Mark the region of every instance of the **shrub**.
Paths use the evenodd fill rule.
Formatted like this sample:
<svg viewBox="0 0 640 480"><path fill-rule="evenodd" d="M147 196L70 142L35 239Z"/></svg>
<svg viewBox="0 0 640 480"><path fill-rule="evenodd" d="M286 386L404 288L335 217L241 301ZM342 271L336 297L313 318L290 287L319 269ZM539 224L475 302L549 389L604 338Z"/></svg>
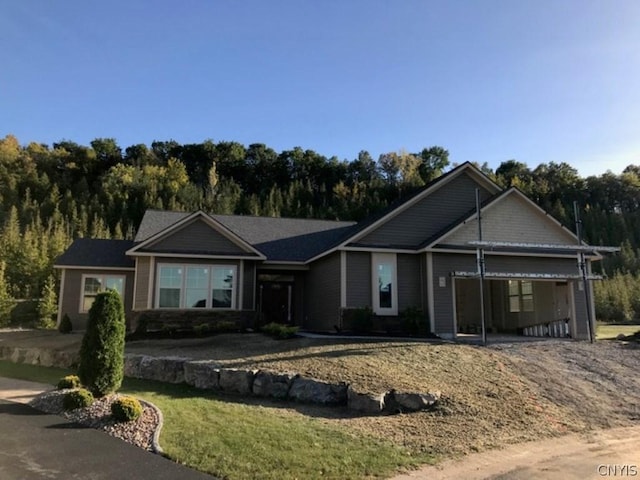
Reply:
<svg viewBox="0 0 640 480"><path fill-rule="evenodd" d="M229 333L236 332L239 330L238 326L235 321L225 320L221 320L216 323L212 328L213 331L217 333Z"/></svg>
<svg viewBox="0 0 640 480"><path fill-rule="evenodd" d="M206 323L202 323L202 324L194 326L193 329L194 333L198 336L205 336L210 332L210 328L208 324Z"/></svg>
<svg viewBox="0 0 640 480"><path fill-rule="evenodd" d="M136 398L128 396L121 396L111 404L111 413L115 420L119 422L126 422L136 420L142 415L143 409L141 404Z"/></svg>
<svg viewBox="0 0 640 480"><path fill-rule="evenodd" d="M66 313L62 318L58 327L58 331L64 334L71 333L73 328L72 325L70 318Z"/></svg>
<svg viewBox="0 0 640 480"><path fill-rule="evenodd" d="M124 309L119 295L114 289L98 294L89 312L87 328L83 338L80 353L80 363L78 373L83 384L97 396L102 396L115 391L122 385L124 364L125 324Z"/></svg>
<svg viewBox="0 0 640 480"><path fill-rule="evenodd" d="M343 314L343 318L346 329L354 332L355 333L370 333L373 329L373 310L369 307L364 307L360 308L345 310Z"/></svg>
<svg viewBox="0 0 640 480"><path fill-rule="evenodd" d="M416 335L420 333L427 333L427 325L426 318L422 310L416 307L409 307L401 312L401 317L404 329L407 333Z"/></svg>
<svg viewBox="0 0 640 480"><path fill-rule="evenodd" d="M290 326L273 322L266 325L264 325L261 329L262 332L279 339L283 339L292 338L296 336L298 330L298 326Z"/></svg>
<svg viewBox="0 0 640 480"><path fill-rule="evenodd" d="M84 408L90 406L94 402L94 398L92 394L89 390L81 388L81 389L76 390L66 393L63 399L63 408L66 410L73 410L79 408Z"/></svg>
<svg viewBox="0 0 640 480"><path fill-rule="evenodd" d="M67 375L59 380L57 386L58 390L64 389L79 388L81 385L80 378L75 375Z"/></svg>

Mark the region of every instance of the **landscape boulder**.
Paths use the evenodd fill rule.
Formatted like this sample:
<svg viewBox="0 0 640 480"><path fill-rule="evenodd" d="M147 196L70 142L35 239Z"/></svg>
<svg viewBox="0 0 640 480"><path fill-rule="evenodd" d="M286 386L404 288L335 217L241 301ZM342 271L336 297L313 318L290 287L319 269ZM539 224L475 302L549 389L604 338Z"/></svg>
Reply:
<svg viewBox="0 0 640 480"><path fill-rule="evenodd" d="M346 405L347 401L347 386L345 383L335 384L328 383L309 378L301 377L296 377L293 381L288 396L289 399L304 403L313 403L327 405Z"/></svg>
<svg viewBox="0 0 640 480"><path fill-rule="evenodd" d="M296 374L288 373L276 373L260 370L255 376L252 389L254 395L264 397L269 397L277 399L286 399L293 380L296 376Z"/></svg>
<svg viewBox="0 0 640 480"><path fill-rule="evenodd" d="M184 379L187 384L200 389L206 389L217 390L221 388L219 382L220 376L219 365L212 361L189 361L184 363Z"/></svg>
<svg viewBox="0 0 640 480"><path fill-rule="evenodd" d="M137 378L142 378L140 372L140 365L142 361L147 356L143 355L126 354L124 358L124 374L126 377Z"/></svg>
<svg viewBox="0 0 640 480"><path fill-rule="evenodd" d="M251 393L256 370L247 370L228 368L221 368L219 380L220 389L227 392L246 395Z"/></svg>
<svg viewBox="0 0 640 480"><path fill-rule="evenodd" d="M440 392L418 393L409 393L399 392L392 390L385 395L385 409L393 413L404 412L412 412L432 408L440 399Z"/></svg>
<svg viewBox="0 0 640 480"><path fill-rule="evenodd" d="M367 414L378 414L385 409L385 398L386 394L359 393L349 386L347 390L347 405L350 410L352 410Z"/></svg>
<svg viewBox="0 0 640 480"><path fill-rule="evenodd" d="M184 382L184 364L188 359L181 357L154 357L146 356L141 360L139 368L140 378L159 381L169 383L180 383Z"/></svg>

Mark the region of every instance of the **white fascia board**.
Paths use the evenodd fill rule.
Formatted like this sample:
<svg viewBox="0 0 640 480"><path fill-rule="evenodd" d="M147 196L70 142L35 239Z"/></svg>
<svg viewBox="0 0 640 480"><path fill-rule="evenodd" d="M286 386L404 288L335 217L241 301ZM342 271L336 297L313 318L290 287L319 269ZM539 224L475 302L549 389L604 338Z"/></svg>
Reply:
<svg viewBox="0 0 640 480"><path fill-rule="evenodd" d="M150 252L134 252L136 253L130 256L144 256L168 258L183 258L206 259L218 259L225 260L223 259L234 260L265 260L264 256L259 257L244 255L214 255L200 254L178 253Z"/></svg>
<svg viewBox="0 0 640 480"><path fill-rule="evenodd" d="M56 269L84 270L96 270L119 271L135 271L135 267L115 267L93 266L80 266L58 265L54 265L53 268Z"/></svg>

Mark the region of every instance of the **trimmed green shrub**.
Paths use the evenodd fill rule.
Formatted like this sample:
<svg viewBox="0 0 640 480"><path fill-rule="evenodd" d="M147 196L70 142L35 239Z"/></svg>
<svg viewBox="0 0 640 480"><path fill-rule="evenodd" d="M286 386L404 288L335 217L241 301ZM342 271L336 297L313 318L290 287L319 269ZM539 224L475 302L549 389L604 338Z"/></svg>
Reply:
<svg viewBox="0 0 640 480"><path fill-rule="evenodd" d="M194 326L193 329L194 333L198 336L205 336L210 333L210 328L208 324L206 323L202 323L202 324Z"/></svg>
<svg viewBox="0 0 640 480"><path fill-rule="evenodd" d="M415 335L422 333L426 333L428 331L427 326L427 320L422 310L416 307L409 307L401 312L400 316L402 320L404 332Z"/></svg>
<svg viewBox="0 0 640 480"><path fill-rule="evenodd" d="M111 404L111 413L115 420L119 422L125 422L137 420L142 415L143 409L141 404L138 399L128 396L121 396Z"/></svg>
<svg viewBox="0 0 640 480"><path fill-rule="evenodd" d="M58 327L58 331L64 334L71 333L73 328L72 325L70 318L66 313L62 318Z"/></svg>
<svg viewBox="0 0 640 480"><path fill-rule="evenodd" d="M82 341L78 374L83 384L95 395L100 397L117 390L122 385L124 364L125 325L124 309L119 295L114 289L98 294L89 312L87 328Z"/></svg>
<svg viewBox="0 0 640 480"><path fill-rule="evenodd" d="M63 408L68 411L69 410L73 410L79 408L84 408L90 406L94 401L94 397L90 391L81 387L80 389L76 390L66 393L63 399Z"/></svg>
<svg viewBox="0 0 640 480"><path fill-rule="evenodd" d="M369 333L373 330L373 312L371 308L367 306L368 307L357 308L345 310L343 313L343 322L346 329L358 334Z"/></svg>
<svg viewBox="0 0 640 480"><path fill-rule="evenodd" d="M56 388L60 390L64 389L79 388L81 384L80 378L76 375L67 375L59 380Z"/></svg>
<svg viewBox="0 0 640 480"><path fill-rule="evenodd" d="M296 336L298 330L298 326L290 326L277 323L273 322L263 326L261 329L262 332L271 336L275 338L281 339L285 339L292 338Z"/></svg>

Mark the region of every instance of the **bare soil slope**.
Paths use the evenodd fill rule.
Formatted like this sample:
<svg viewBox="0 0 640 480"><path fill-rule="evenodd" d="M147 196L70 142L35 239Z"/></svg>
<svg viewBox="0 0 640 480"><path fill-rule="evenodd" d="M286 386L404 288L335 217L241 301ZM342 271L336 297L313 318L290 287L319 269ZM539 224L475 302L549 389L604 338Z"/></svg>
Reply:
<svg viewBox="0 0 640 480"><path fill-rule="evenodd" d="M487 348L443 342L369 341L300 338L282 341L255 334L223 335L199 339L136 341L127 344L127 352L164 356L180 356L197 359L213 359L223 366L294 372L328 381L346 381L360 391L381 392L391 389L421 392L439 390L443 394L441 405L435 411L387 416L355 416L345 410L308 408L308 412L351 431L386 439L415 451L425 451L446 456L468 453L573 432L581 432L596 428L627 426L640 419L640 351L634 344L612 341L603 341L596 343L548 340L531 343L498 344ZM18 343L24 345L71 349L68 337L53 333L48 336L1 333L0 346Z"/></svg>

